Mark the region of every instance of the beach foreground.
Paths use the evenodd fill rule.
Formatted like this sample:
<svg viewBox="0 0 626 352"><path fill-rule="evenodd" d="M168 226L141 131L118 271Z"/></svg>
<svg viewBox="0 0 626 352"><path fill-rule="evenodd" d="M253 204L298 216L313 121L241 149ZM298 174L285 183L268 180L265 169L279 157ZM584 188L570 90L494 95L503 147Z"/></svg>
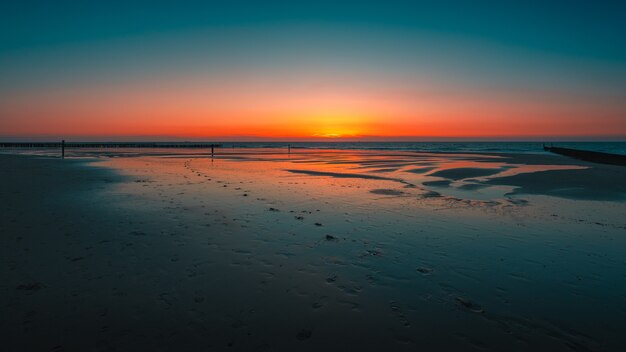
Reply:
<svg viewBox="0 0 626 352"><path fill-rule="evenodd" d="M468 154L317 150L308 151L232 150L212 158L205 153L137 152L91 152L64 160L47 156L0 155L0 232L2 236L1 326L4 351L243 350L333 350L622 351L626 343L622 332L626 324L626 168L591 164L552 155Z"/></svg>

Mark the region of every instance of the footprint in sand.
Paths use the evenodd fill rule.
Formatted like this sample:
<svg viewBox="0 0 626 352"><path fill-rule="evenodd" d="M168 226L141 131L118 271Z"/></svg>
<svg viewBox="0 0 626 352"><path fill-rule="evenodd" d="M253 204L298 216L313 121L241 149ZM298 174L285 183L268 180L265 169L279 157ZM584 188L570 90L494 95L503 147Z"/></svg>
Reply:
<svg viewBox="0 0 626 352"><path fill-rule="evenodd" d="M423 267L419 267L415 270L418 272L424 275L428 275L432 274L433 270L432 268Z"/></svg>
<svg viewBox="0 0 626 352"><path fill-rule="evenodd" d="M393 301L390 302L390 307L393 313L395 314L402 326L406 327L410 327L411 325L410 321L408 319L405 315L401 310L397 302Z"/></svg>
<svg viewBox="0 0 626 352"><path fill-rule="evenodd" d="M323 304L319 302L314 302L311 307L316 310L322 308L323 306Z"/></svg>
<svg viewBox="0 0 626 352"><path fill-rule="evenodd" d="M312 334L312 331L309 329L304 328L297 333L296 337L299 341L303 341L310 338Z"/></svg>
<svg viewBox="0 0 626 352"><path fill-rule="evenodd" d="M484 313L484 309L479 305L467 299L461 297L457 297L456 300L460 306L461 305L464 308L474 313Z"/></svg>
<svg viewBox="0 0 626 352"><path fill-rule="evenodd" d="M372 250L366 250L366 252L359 256L359 258L363 258L369 256L377 257L381 257L382 256L382 252L379 250L376 249Z"/></svg>
<svg viewBox="0 0 626 352"><path fill-rule="evenodd" d="M41 289L45 286L44 285L38 282L35 282L31 283L21 284L16 287L17 290L36 291Z"/></svg>
<svg viewBox="0 0 626 352"><path fill-rule="evenodd" d="M338 241L338 238L332 235L328 234L326 235L325 236L325 240L328 241Z"/></svg>

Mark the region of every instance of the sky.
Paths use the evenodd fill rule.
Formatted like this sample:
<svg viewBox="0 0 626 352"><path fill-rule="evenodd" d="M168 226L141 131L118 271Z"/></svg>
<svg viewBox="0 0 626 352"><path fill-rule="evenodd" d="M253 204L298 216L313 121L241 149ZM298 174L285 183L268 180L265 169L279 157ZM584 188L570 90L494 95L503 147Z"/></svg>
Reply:
<svg viewBox="0 0 626 352"><path fill-rule="evenodd" d="M357 1L219 1L133 1L53 1L26 1L0 2L0 140L307 140L437 140L441 139L526 140L626 140L626 2L584 1Z"/></svg>

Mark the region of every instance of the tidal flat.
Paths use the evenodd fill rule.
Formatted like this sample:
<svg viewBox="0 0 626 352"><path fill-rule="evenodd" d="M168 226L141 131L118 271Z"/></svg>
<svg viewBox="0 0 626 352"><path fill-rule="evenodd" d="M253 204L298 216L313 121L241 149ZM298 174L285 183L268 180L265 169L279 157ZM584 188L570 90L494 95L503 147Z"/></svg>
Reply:
<svg viewBox="0 0 626 352"><path fill-rule="evenodd" d="M626 338L626 168L588 163L548 154L476 153L423 153L403 151L286 150L261 149L221 150L215 157L196 151L95 150L76 152L64 160L42 153L0 154L1 309L0 326L4 351L242 350L283 351L355 350L362 351L445 351L623 351Z"/></svg>

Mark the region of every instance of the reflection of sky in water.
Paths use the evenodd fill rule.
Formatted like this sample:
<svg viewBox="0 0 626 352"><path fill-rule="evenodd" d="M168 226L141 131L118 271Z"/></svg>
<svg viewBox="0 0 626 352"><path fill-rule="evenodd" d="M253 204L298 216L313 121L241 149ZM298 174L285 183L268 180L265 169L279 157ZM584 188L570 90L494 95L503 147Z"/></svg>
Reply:
<svg viewBox="0 0 626 352"><path fill-rule="evenodd" d="M403 193L412 194L408 186L413 186L419 190L434 190L444 195L465 199L488 200L505 198L515 187L509 186L484 184L488 179L541 171L558 170L583 169L584 167L573 165L540 165L510 164L497 156L462 154L439 154L396 152L333 151L323 150L288 155L285 159L285 154L263 154L219 156L230 160L232 156L242 161L272 161L272 166L263 166L261 172L268 173L270 168L276 170L288 170L321 185L335 185L349 179L358 180L362 184L364 179L394 182L401 180L400 185L386 185L386 187L403 188ZM316 178L330 178L333 180L312 180ZM288 177L279 173L277 177ZM289 175L290 178L298 175Z"/></svg>
<svg viewBox="0 0 626 352"><path fill-rule="evenodd" d="M212 162L208 163L209 170L232 173L229 177L236 177L238 173L248 174L252 173L255 180L264 179L268 185L284 182L302 182L301 188L306 184L318 188L318 192L337 192L338 188L374 190L382 188L399 189L394 192L379 192L377 196L390 195L418 196L426 191L434 191L442 195L471 200L494 200L508 198L515 187L503 185L492 185L485 183L491 179L541 171L582 169L586 167L575 165L531 165L511 162L498 155L441 153L421 153L401 151L338 150L326 149L293 150L288 154L286 149L270 148L218 148ZM75 158L130 157L150 156L161 157L187 157L211 159L210 151L205 149L169 149L129 148L94 149L71 149L66 151L66 156ZM59 150L25 150L21 153L58 157ZM324 191L329 185L331 190Z"/></svg>

